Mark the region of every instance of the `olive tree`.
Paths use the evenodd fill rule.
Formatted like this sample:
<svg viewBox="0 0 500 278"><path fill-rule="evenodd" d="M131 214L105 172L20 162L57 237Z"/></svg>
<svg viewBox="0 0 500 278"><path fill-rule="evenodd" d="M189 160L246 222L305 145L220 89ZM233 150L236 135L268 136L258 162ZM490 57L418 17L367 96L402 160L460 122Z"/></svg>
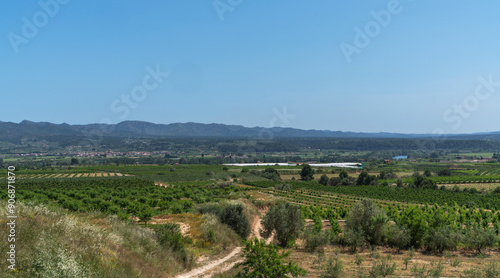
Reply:
<svg viewBox="0 0 500 278"><path fill-rule="evenodd" d="M383 243L388 223L388 218L384 211L379 208L372 200L364 199L354 205L347 216L346 225L347 230L353 231L357 234L362 235L367 242L374 245L378 245Z"/></svg>
<svg viewBox="0 0 500 278"><path fill-rule="evenodd" d="M261 234L264 238L268 238L274 231L279 245L283 247L292 246L304 227L304 222L300 208L296 205L288 203L285 204L282 203L270 208L261 221L263 228Z"/></svg>

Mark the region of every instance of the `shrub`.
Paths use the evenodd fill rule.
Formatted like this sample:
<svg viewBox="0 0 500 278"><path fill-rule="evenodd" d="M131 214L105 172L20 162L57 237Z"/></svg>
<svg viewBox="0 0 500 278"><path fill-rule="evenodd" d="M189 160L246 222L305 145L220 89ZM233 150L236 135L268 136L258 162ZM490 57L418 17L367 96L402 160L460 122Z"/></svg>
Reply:
<svg viewBox="0 0 500 278"><path fill-rule="evenodd" d="M347 230L355 231L359 236L363 236L368 243L376 245L383 243L388 222L388 218L383 210L380 209L372 200L364 199L353 206L347 215L346 224Z"/></svg>
<svg viewBox="0 0 500 278"><path fill-rule="evenodd" d="M318 232L317 232L313 230L307 230L304 234L305 245L305 249L309 251L309 252L313 252L317 250L317 249L325 246L329 243L330 239L330 235L327 231L323 232L322 231Z"/></svg>
<svg viewBox="0 0 500 278"><path fill-rule="evenodd" d="M283 252L279 253L279 247L272 245L266 245L265 243L256 239L253 241L248 241L243 251L244 253L245 261L236 265L243 268L235 277L246 278L268 277L283 278L289 277L288 275L295 277L300 276L304 276L307 272L293 263L289 262L285 264L282 260L288 256L290 252Z"/></svg>
<svg viewBox="0 0 500 278"><path fill-rule="evenodd" d="M320 276L320 278L338 278L345 277L344 274L342 261L337 257L334 259L330 258L326 267L326 269Z"/></svg>
<svg viewBox="0 0 500 278"><path fill-rule="evenodd" d="M355 252L357 248L366 245L367 241L366 243L365 237L362 231L358 230L353 230L349 229L342 235L344 236L340 239L341 243L343 241L346 245L350 247L350 252Z"/></svg>
<svg viewBox="0 0 500 278"><path fill-rule="evenodd" d="M276 238L278 241L280 246L284 247L293 245L296 239L304 227L304 222L300 208L296 205L288 203L285 204L281 203L269 209L261 221L263 228L261 235L265 238L268 238L274 230L276 233Z"/></svg>
<svg viewBox="0 0 500 278"><path fill-rule="evenodd" d="M243 205L239 204L234 205L228 205L221 211L220 216L220 220L222 223L227 225L239 235L245 239L249 236L251 230L250 223L247 216L243 213Z"/></svg>
<svg viewBox="0 0 500 278"><path fill-rule="evenodd" d="M441 253L445 250L455 249L458 244L459 244L460 240L460 234L452 230L450 226L444 226L446 227L434 228L430 229L425 239L425 246L428 252L436 252Z"/></svg>
<svg viewBox="0 0 500 278"><path fill-rule="evenodd" d="M375 262L370 270L370 277L386 277L391 275L394 274L396 268L396 264L394 263L391 265L388 261L390 260L386 259L384 259L379 263Z"/></svg>
<svg viewBox="0 0 500 278"><path fill-rule="evenodd" d="M391 226L388 230L387 238L387 242L389 246L394 247L398 249L398 251L408 247L410 245L411 237L407 228L404 227L402 228L396 225L395 226Z"/></svg>
<svg viewBox="0 0 500 278"><path fill-rule="evenodd" d="M471 250L476 250L479 254L485 248L493 246L498 240L498 236L494 234L492 230L488 229L483 229L476 227L468 229L465 235L465 245Z"/></svg>
<svg viewBox="0 0 500 278"><path fill-rule="evenodd" d="M329 180L328 176L324 174L320 177L319 182L321 185L325 185L326 186L328 184Z"/></svg>

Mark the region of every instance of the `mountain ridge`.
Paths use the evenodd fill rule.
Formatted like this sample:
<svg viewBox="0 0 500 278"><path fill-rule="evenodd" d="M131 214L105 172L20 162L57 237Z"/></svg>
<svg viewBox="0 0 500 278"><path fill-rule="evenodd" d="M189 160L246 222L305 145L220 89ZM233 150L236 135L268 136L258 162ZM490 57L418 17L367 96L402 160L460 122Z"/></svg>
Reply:
<svg viewBox="0 0 500 278"><path fill-rule="evenodd" d="M228 137L230 138L237 137L270 138L276 137L313 138L432 138L433 134L416 134L381 132L362 132L319 130L311 129L307 130L287 127L273 127L269 128L259 127L247 127L240 125L229 125L217 123L208 124L191 122L183 123L158 124L144 121L125 121L115 124L77 124L73 125L65 123L59 124L47 122L36 122L24 120L19 123L7 122L0 121L0 139L22 137L53 136L99 136L122 137L132 137L136 138L145 137ZM443 135L442 137L464 138L475 137L481 138L496 137L500 137L500 131L494 132L487 132L468 134L451 134Z"/></svg>

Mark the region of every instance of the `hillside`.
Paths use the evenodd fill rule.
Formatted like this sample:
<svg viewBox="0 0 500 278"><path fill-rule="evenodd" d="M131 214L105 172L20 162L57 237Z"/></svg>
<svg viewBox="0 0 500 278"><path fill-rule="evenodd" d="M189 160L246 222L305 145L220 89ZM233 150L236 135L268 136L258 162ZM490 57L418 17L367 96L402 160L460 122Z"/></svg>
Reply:
<svg viewBox="0 0 500 278"><path fill-rule="evenodd" d="M158 124L140 121L126 121L116 124L93 124L81 125L57 124L46 122L33 122L25 120L19 123L5 122L0 122L0 140L4 141L19 140L23 138L37 138L55 136L62 136L71 137L75 136L84 137L102 136L117 137L129 137L133 138L144 137L217 137L234 138L243 137L247 138L270 137L305 138L431 138L432 134L413 134L391 133L384 132L376 133L348 132L324 130L305 130L293 128L284 128L274 127L270 128L256 127L246 127L239 125L189 123ZM446 135L447 138L462 139L486 139L484 138L496 139L500 138L500 132L487 133L452 135Z"/></svg>

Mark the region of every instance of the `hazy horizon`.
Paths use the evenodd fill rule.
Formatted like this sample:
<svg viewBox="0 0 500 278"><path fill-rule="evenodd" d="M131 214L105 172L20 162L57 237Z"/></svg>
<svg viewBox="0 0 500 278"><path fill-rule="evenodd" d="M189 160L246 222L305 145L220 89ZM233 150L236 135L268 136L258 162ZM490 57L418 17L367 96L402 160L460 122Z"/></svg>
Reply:
<svg viewBox="0 0 500 278"><path fill-rule="evenodd" d="M492 132L500 130L498 107L500 100L500 38L494 35L500 28L496 13L500 7L498 2L441 1L436 3L402 0L371 1L366 3L321 1L310 3L295 1L280 3L261 1L203 1L194 5L188 2L154 1L148 3L52 0L0 3L0 8L8 12L0 20L0 31L4 36L0 43L0 79L3 85L3 108L0 112L0 121L20 122L24 120L74 124L111 123L134 120L165 124L181 122L216 123L249 127L284 127L351 132L383 132L415 134Z"/></svg>

